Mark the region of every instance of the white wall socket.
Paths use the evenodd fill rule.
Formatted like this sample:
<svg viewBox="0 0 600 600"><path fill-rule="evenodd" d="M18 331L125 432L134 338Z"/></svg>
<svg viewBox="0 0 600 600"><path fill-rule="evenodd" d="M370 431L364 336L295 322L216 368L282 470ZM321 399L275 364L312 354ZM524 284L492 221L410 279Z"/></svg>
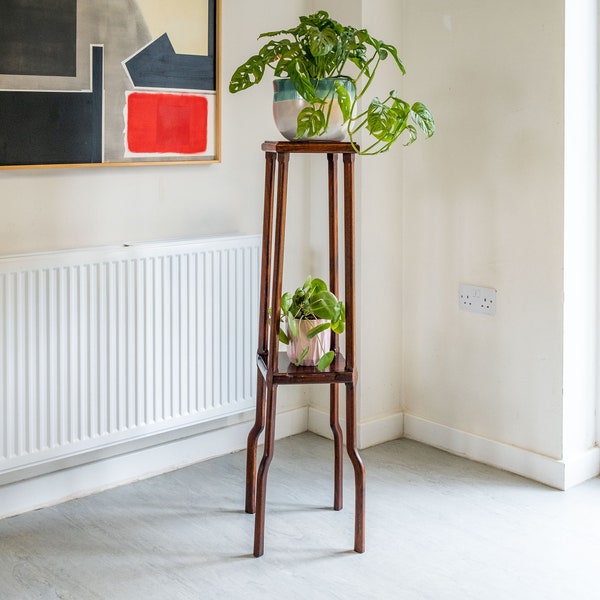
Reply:
<svg viewBox="0 0 600 600"><path fill-rule="evenodd" d="M459 284L459 292L458 297L459 307L461 310L488 315L496 315L496 289L464 284Z"/></svg>

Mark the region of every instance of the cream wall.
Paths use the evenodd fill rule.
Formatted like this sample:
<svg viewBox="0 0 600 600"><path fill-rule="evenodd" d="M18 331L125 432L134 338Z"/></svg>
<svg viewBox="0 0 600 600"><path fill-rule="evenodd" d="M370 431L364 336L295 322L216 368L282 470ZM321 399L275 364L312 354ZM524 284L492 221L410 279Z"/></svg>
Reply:
<svg viewBox="0 0 600 600"><path fill-rule="evenodd" d="M420 57L412 83L430 97L440 128L433 142L406 154L403 166L404 219L403 226L404 254L404 400L407 413L557 459L561 458L562 372L563 106L564 9L561 0L489 2L462 0L445 3L441 11L436 2L407 2L403 32L418 31L419 36L403 35L405 52ZM458 311L456 297L459 282L497 288L497 316L489 317Z"/></svg>
<svg viewBox="0 0 600 600"><path fill-rule="evenodd" d="M260 233L262 225L264 157L259 144L266 139L278 139L271 112L272 92L269 85L263 85L238 95L228 94L227 86L231 72L259 47L256 39L259 32L281 28L281 23L293 23L299 14L306 12L304 1L264 2L261 10L255 3L222 0L221 98L222 102L222 160L220 164L193 166L70 168L0 170L0 255L106 245L224 233ZM300 211L307 187L306 161L296 160L290 175L290 218L297 224L288 230L288 241L299 246L308 226ZM306 391L289 387L280 394L282 411L306 405ZM305 273L307 260L301 252L288 262L290 274Z"/></svg>
<svg viewBox="0 0 600 600"><path fill-rule="evenodd" d="M565 8L565 211L565 271L564 348L563 455L567 458L581 456L600 438L600 425L598 410L595 418L591 418L598 406L598 230L598 92L598 62L600 6L597 0L583 0L577 3L569 2Z"/></svg>
<svg viewBox="0 0 600 600"><path fill-rule="evenodd" d="M360 420L394 434L403 424L393 416L405 413L406 433L418 437L426 435L413 427L430 423L435 432L427 435L427 442L443 444L437 426L514 446L557 459L561 459L562 395L562 340L563 58L564 54L562 2L497 3L477 0L429 1L319 2L340 22L356 18L376 36L398 45L408 73L401 81L401 95L409 101L422 100L431 108L439 127L435 137L375 158L360 158L357 203L359 268ZM498 288L498 314L492 318L459 312L457 301L458 283L470 283ZM324 399L314 407L326 411Z"/></svg>
<svg viewBox="0 0 600 600"><path fill-rule="evenodd" d="M231 72L257 48L257 33L295 19L304 9L304 1L297 0L281 3L263 2L267 10L257 10L256 3L222 1L222 57L222 163L209 166L185 166L20 170L0 171L0 200L2 204L2 218L0 222L0 254L100 245L152 239L229 232L259 232L261 227L264 160L259 142L277 134L270 112L271 91L267 85L233 97L225 90ZM303 185L303 177L299 172L300 189Z"/></svg>
<svg viewBox="0 0 600 600"><path fill-rule="evenodd" d="M358 380L357 389L359 422L358 433L359 446L364 447L403 436L401 381L401 368L402 358L400 304L402 277L400 258L402 251L400 232L402 219L401 184L399 164L406 150L399 148L379 157L356 157L356 277ZM401 39L400 24L401 6L396 2L367 2L363 0L324 0L312 2L312 10L326 9L331 17L345 24L368 28L372 34L390 43L398 45ZM315 391L310 404L309 427L320 434L329 436L328 415L328 397L325 390ZM311 167L312 182L311 193L313 212L326 203L324 186L314 183L326 177L323 165L313 160ZM388 87L397 87L402 83L400 74L388 63L382 63L380 70L387 75L383 89L373 83L372 93L382 95L389 93ZM327 229L314 219L311 227L325 239ZM312 264L323 271L326 267L315 255Z"/></svg>
<svg viewBox="0 0 600 600"><path fill-rule="evenodd" d="M272 92L267 84L233 97L226 91L229 76L258 46L256 39L259 32L280 28L282 23L293 23L298 15L306 12L304 0L289 0L285 2L239 2L235 0L222 0L222 160L220 164L195 166L131 167L0 170L0 256L39 251L119 244L131 242L227 233L256 233L261 231L264 175L264 156L260 149L261 142L277 135L270 109ZM0 518L136 480L217 455L244 448L252 415L247 414L210 427L197 435L114 457L101 456L94 462L0 487ZM300 244L309 227L300 209L308 194L308 170L306 161L296 160L290 176L290 216L297 225L288 231L289 242ZM306 390L291 387L280 392L280 413L277 435L283 436L304 431L307 423ZM306 272L308 260L304 253L298 253L288 265L291 274Z"/></svg>
<svg viewBox="0 0 600 600"><path fill-rule="evenodd" d="M598 473L600 469L595 422L595 297L580 299L578 291L595 289L595 189L584 202L576 187L565 197L565 3L561 0L506 1L454 0L442 3L431 0L381 0L342 2L318 2L339 20L357 19L376 36L397 44L408 71L401 85L402 98L425 101L435 115L438 127L435 138L408 148L394 148L386 157L359 159L359 185L357 193L359 277L360 424L363 445L402 434L563 488ZM575 262L586 253L586 271L571 278L578 282L572 290L564 288L564 221L565 201L576 213L571 241L578 239L577 224L586 223L586 245L580 245ZM588 354L571 353L570 394L563 396L563 294L571 297L573 321L579 316ZM457 297L459 282L497 288L497 316L489 317L459 311ZM597 9L595 0L568 6L586 24ZM581 64L581 27L573 31L569 42L575 53L570 64ZM574 129L580 133L590 118L568 116ZM580 164L581 146L571 143L570 162ZM596 148L598 138L592 121L585 141ZM314 412L325 413L327 404L323 398L313 403ZM597 78L593 65L587 77ZM583 107L574 102L572 114Z"/></svg>
<svg viewBox="0 0 600 600"><path fill-rule="evenodd" d="M398 45L408 71L400 89L407 98L426 102L436 117L438 130L433 139L377 157L357 160L357 219L360 437L362 446L405 435L560 486L560 469L564 469L563 343L564 73L564 4L562 0L484 0L338 0L247 3L223 0L222 88L233 68L257 48L257 33L295 23L297 15L323 7L337 19L368 27L378 36ZM223 92L222 164L205 166L0 171L0 254L226 232L258 232L261 227L263 164L260 141L276 135L269 108L271 90L267 84L234 97ZM291 168L288 242L298 247L307 240L306 250L286 256L289 283L323 265L319 255L324 247L317 210L322 202L322 165L298 159ZM459 282L488 286L498 289L498 315L490 318L458 311L457 292ZM320 391L311 390L311 429L327 434L327 403ZM587 404L580 419L594 418ZM291 404L299 407L304 400L299 395Z"/></svg>
<svg viewBox="0 0 600 600"><path fill-rule="evenodd" d="M440 127L434 139L403 156L403 400L406 434L533 477L561 488L598 473L599 462L594 433L595 383L590 376L570 394L563 394L563 296L570 297L583 329L587 331L588 351L571 347L570 361L597 365L593 339L597 339L594 296L584 299L564 283L564 212L577 204L594 206L598 197L565 194L565 135L584 124L565 109L565 4L560 0L489 2L462 0L440 3L409 0L402 3L403 56L416 56L415 77L407 79L407 89L420 89L430 102ZM497 313L495 318L460 312L455 303L459 282L497 288ZM567 157L571 163L587 162L588 148L598 146L593 112L585 146L571 144ZM586 224L586 264L595 265L594 237L597 226L593 214ZM595 269L581 270L577 289L596 289ZM568 39L569 48L580 54L582 29ZM588 81L597 81L596 65L589 65ZM583 213L575 206L580 225ZM565 134L565 112L570 126ZM581 233L573 232L568 245ZM570 112L583 108L574 103Z"/></svg>

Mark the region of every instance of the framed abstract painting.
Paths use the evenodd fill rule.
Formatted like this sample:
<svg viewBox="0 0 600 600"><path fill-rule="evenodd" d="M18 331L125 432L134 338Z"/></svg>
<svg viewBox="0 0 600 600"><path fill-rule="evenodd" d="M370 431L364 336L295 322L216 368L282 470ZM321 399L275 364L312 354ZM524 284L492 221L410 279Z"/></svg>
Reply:
<svg viewBox="0 0 600 600"><path fill-rule="evenodd" d="M220 0L3 0L0 21L0 168L63 166L89 166L168 163L211 163L220 161L219 35L220 31Z"/></svg>

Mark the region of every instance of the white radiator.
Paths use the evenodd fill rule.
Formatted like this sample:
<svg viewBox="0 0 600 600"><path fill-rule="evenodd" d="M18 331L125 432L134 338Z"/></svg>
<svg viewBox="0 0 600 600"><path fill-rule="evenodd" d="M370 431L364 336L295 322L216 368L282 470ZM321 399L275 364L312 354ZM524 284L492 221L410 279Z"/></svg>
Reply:
<svg viewBox="0 0 600 600"><path fill-rule="evenodd" d="M236 413L255 406L255 360L259 271L260 236L233 236L183 241L25 255L0 258L0 477L43 465L50 471L58 459L88 454L93 450L110 447Z"/></svg>

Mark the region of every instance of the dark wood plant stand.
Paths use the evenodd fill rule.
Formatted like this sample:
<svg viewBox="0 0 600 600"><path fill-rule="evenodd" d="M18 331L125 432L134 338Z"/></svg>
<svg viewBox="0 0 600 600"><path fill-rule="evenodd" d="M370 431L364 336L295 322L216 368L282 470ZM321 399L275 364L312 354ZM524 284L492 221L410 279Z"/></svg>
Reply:
<svg viewBox="0 0 600 600"><path fill-rule="evenodd" d="M342 509L343 484L342 471L343 449L343 436L339 421L339 384L346 385L346 448L354 470L355 482L355 520L354 551L361 553L365 551L365 469L357 449L356 434L356 387L357 375L355 349L355 318L354 245L355 229L354 206L354 165L355 151L350 143L338 142L266 142L261 145L266 157L257 362L258 369L256 418L247 441L246 512L255 514L254 555L258 557L264 553L264 535L267 474L274 452L277 389L279 385L296 384L330 384L330 424L334 439L334 510ZM329 288L335 295L339 297L338 246L338 155L343 156L344 300L346 307L346 337L345 358L337 349L337 336L332 336L332 348L336 350L336 358L330 367L320 373L315 367L297 367L289 363L286 353L279 353L279 319L273 318L270 328L268 314L270 306L274 315L279 315L282 283L289 157L296 153L313 153L326 154L328 163L329 229ZM259 436L266 426L264 452L257 474L257 449ZM274 216L275 188L277 192L276 212Z"/></svg>

